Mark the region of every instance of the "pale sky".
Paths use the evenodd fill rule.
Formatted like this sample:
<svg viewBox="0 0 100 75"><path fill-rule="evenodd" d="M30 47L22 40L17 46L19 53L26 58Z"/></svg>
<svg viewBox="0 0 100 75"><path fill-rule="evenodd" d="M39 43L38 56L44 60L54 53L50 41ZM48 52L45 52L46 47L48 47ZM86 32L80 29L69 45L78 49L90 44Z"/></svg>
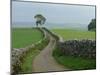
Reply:
<svg viewBox="0 0 100 75"><path fill-rule="evenodd" d="M13 1L12 4L12 22L32 22L36 19L34 19L34 15L38 14L42 14L45 18L46 16L47 21L45 22L54 23L73 23L88 24L91 20L91 19L95 18L95 6L89 6L75 5L71 5L65 4L67 5L61 4L52 4L42 3L26 2L19 2Z"/></svg>

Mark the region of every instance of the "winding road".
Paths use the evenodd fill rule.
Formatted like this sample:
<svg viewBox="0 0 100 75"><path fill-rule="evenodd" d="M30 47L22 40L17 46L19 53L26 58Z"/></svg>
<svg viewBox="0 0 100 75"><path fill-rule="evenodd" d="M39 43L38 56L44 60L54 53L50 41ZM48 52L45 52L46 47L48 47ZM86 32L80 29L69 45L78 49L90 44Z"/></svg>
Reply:
<svg viewBox="0 0 100 75"><path fill-rule="evenodd" d="M33 72L46 72L55 71L59 71L70 70L68 69L67 69L63 66L57 63L55 59L53 58L52 54L54 47L55 49L56 43L55 38L51 35L45 30L44 30L46 34L46 36L48 36L50 40L48 44L40 53L40 54L37 55L33 61Z"/></svg>

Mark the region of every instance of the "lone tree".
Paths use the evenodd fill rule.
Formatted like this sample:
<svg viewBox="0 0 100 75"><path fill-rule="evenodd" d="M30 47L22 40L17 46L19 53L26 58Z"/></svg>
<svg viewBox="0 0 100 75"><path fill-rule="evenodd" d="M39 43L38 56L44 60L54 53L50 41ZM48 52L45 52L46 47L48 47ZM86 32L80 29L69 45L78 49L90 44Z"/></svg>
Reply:
<svg viewBox="0 0 100 75"><path fill-rule="evenodd" d="M40 14L35 15L34 17L36 20L36 25L38 28L38 25L43 25L45 23L46 19L45 17Z"/></svg>
<svg viewBox="0 0 100 75"><path fill-rule="evenodd" d="M97 30L96 29L96 19L92 19L88 26L88 30L91 31Z"/></svg>

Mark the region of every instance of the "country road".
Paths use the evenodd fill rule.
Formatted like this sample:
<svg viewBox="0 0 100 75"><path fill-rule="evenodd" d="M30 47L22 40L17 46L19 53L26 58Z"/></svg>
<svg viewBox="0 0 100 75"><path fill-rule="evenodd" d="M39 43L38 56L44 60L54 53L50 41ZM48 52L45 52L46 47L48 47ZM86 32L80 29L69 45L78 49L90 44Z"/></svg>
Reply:
<svg viewBox="0 0 100 75"><path fill-rule="evenodd" d="M63 66L57 63L55 59L53 58L52 54L53 50L55 47L56 43L55 38L46 31L44 30L47 36L49 36L50 40L49 44L40 52L40 55L39 53L33 61L33 72L45 72L49 71L47 72L54 71L58 71L69 70L67 69Z"/></svg>

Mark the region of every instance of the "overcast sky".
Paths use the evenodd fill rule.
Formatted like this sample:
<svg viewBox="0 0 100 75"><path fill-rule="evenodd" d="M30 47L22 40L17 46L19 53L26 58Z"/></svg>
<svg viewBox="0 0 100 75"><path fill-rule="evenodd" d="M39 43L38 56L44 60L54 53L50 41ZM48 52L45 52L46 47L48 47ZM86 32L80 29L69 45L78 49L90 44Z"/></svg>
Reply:
<svg viewBox="0 0 100 75"><path fill-rule="evenodd" d="M34 15L39 14L41 14L46 17L47 21L45 22L54 23L74 23L87 24L89 23L91 19L95 18L95 7L93 6L88 6L72 5L56 4L39 3L29 2L19 2L13 1L12 4L12 22L33 22L34 20Z"/></svg>

